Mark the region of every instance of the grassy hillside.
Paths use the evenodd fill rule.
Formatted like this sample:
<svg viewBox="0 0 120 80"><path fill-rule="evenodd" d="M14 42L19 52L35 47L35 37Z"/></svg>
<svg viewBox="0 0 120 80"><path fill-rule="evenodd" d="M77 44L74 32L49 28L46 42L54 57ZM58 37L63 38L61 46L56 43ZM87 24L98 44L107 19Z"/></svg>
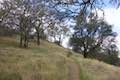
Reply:
<svg viewBox="0 0 120 80"><path fill-rule="evenodd" d="M74 54L68 58L67 56L68 54L68 50L46 41L42 41L41 45L39 47L34 44L35 43L29 43L30 47L26 49L20 48L18 47L18 43L16 39L6 38L0 38L0 80L70 80L70 75L68 74L75 74L71 72L75 70L69 69L68 61L72 61L77 64L77 65L79 68L79 76L80 80L120 80L120 68L103 63L95 60L85 59L80 55L76 54ZM71 67L74 68L74 67L75 66ZM72 53L74 53L73 51ZM71 65L73 65L72 63ZM75 80L74 78L73 80Z"/></svg>
<svg viewBox="0 0 120 80"><path fill-rule="evenodd" d="M94 60L90 59L85 59L82 57L79 56L81 55L74 55L73 58L78 63L80 67L80 77L81 79L79 80L120 80L120 67L113 66L100 61L95 60L93 59Z"/></svg>

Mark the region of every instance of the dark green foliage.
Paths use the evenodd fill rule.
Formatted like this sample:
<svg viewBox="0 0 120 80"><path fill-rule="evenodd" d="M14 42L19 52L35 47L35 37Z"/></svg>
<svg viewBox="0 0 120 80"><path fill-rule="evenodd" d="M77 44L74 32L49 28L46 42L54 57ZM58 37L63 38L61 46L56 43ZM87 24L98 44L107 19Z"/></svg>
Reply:
<svg viewBox="0 0 120 80"><path fill-rule="evenodd" d="M112 31L112 26L107 24L105 21L101 20L98 19L97 16L95 16L92 12L88 18L89 21L87 23L87 21L85 22L78 19L80 18L81 20L81 16L78 16L77 21L77 25L74 29L75 31L73 35L70 40L70 44L73 48L73 50L82 54L86 59L86 57L97 58L100 60L102 60L109 63L114 64L116 62L118 62L118 49L117 49L115 41L116 33Z"/></svg>
<svg viewBox="0 0 120 80"><path fill-rule="evenodd" d="M119 52L118 47L117 49L116 45L112 45L114 44L107 46L108 48L106 50L107 55L105 56L105 60L104 61L110 64L117 65L119 64L119 60L118 56Z"/></svg>

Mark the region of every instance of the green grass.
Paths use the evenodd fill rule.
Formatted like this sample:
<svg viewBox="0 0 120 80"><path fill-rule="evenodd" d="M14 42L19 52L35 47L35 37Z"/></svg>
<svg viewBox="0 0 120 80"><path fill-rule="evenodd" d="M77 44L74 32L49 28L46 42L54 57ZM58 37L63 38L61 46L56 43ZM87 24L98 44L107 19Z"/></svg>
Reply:
<svg viewBox="0 0 120 80"><path fill-rule="evenodd" d="M84 59L82 56L77 54L73 52L58 46L52 43L46 41L42 41L41 45L39 47L35 45L37 44L31 43L29 45L30 47L26 49L18 47L18 41L15 40L17 39L7 38L2 38L4 37L0 38L0 80L68 80L70 76L68 76L68 71L69 73L67 62L69 61L67 60L72 60L76 61L80 69L80 80L120 80L120 68L95 60L88 59ZM69 54L70 52L70 56ZM67 57L68 56L70 57Z"/></svg>

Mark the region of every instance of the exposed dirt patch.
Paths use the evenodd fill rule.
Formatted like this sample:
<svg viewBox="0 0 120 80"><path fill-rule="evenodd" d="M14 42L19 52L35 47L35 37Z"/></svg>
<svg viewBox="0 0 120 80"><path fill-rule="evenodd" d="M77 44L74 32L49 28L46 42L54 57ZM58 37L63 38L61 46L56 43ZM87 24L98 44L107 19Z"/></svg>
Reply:
<svg viewBox="0 0 120 80"><path fill-rule="evenodd" d="M80 71L79 73L80 70L78 64L73 61L68 61L68 66L69 72L68 76L69 74L69 80L80 80Z"/></svg>

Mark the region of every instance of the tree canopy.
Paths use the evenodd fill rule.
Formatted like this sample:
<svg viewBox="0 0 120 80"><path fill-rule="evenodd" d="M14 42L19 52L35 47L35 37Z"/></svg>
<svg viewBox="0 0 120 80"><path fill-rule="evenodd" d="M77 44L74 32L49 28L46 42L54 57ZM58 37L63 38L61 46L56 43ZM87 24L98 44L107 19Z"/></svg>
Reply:
<svg viewBox="0 0 120 80"><path fill-rule="evenodd" d="M91 15L86 18L84 23L84 20L82 20L80 19L84 16L80 15L78 16L76 20L77 25L76 26L74 29L74 33L71 38L70 41L70 45L72 46L73 50L80 53L84 55L85 59L87 57L92 57L90 56L95 57L93 56L97 57L94 55L99 55L100 57L100 54L105 55L105 54L108 55L116 55L117 58L118 54L118 47L117 49L115 38L117 35L114 31L113 33L112 26L108 24L108 23L103 20L98 18L95 14L91 13Z"/></svg>

